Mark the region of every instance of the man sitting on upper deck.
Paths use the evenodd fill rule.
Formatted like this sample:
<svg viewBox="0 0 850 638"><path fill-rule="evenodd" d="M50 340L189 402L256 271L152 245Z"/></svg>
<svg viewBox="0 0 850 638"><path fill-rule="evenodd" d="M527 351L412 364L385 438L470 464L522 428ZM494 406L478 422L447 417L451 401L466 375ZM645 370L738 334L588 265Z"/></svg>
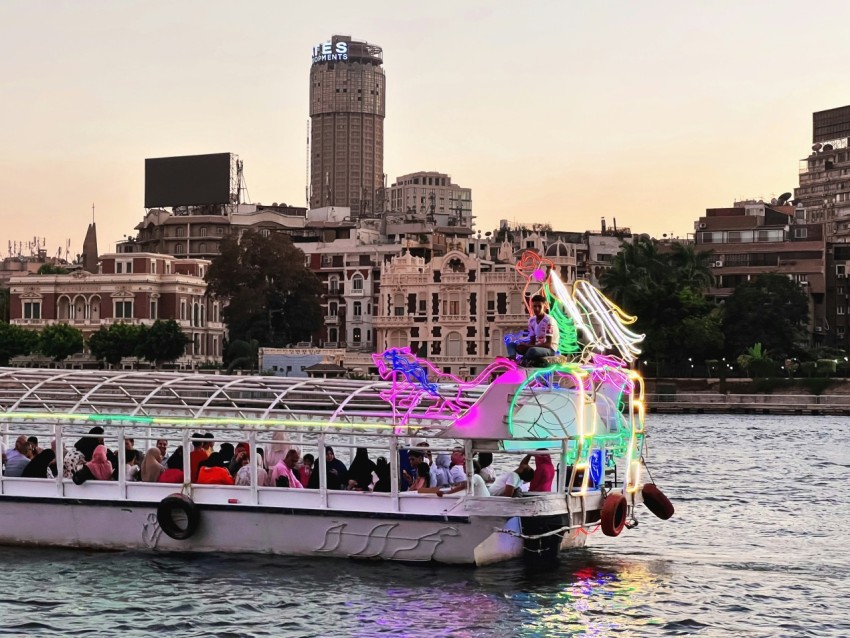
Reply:
<svg viewBox="0 0 850 638"><path fill-rule="evenodd" d="M554 355L559 347L560 336L557 324L546 312L546 299L543 295L537 294L532 297L532 310L534 314L528 319L528 342L514 343L508 344L508 353L513 358L518 354L523 355L520 365L527 366L539 361L545 357Z"/></svg>

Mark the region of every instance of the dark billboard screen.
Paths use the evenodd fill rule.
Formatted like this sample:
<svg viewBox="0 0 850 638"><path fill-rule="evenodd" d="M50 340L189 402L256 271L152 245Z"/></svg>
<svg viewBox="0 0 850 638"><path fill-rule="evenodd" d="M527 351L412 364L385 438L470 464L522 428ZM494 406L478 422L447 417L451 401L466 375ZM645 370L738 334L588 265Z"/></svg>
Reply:
<svg viewBox="0 0 850 638"><path fill-rule="evenodd" d="M850 137L850 106L846 106L819 112L813 113L813 143L831 141Z"/></svg>
<svg viewBox="0 0 850 638"><path fill-rule="evenodd" d="M212 204L224 204L230 201L232 154L228 153L158 158L146 158L145 163L145 208L184 206Z"/></svg>

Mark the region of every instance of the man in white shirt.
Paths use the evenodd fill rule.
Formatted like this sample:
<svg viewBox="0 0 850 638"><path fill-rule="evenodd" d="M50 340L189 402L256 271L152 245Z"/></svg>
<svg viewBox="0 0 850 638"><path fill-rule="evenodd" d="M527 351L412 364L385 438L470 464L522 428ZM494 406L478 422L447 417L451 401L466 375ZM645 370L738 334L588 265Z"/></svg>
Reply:
<svg viewBox="0 0 850 638"><path fill-rule="evenodd" d="M465 469L465 454L463 448L458 447L454 449L451 455L451 466L449 470L449 474L452 486L456 486L460 485L466 487L468 481Z"/></svg>
<svg viewBox="0 0 850 638"><path fill-rule="evenodd" d="M523 354L521 365L528 365L532 362L555 354L559 347L559 331L557 325L546 312L546 300L544 296L539 294L532 297L532 306L533 316L528 319L528 342L515 343L508 344L508 355Z"/></svg>
<svg viewBox="0 0 850 638"><path fill-rule="evenodd" d="M534 471L529 465L521 464L516 470L502 473L489 488L490 496L503 496L510 497L518 494L519 489L523 482L530 482L534 476Z"/></svg>

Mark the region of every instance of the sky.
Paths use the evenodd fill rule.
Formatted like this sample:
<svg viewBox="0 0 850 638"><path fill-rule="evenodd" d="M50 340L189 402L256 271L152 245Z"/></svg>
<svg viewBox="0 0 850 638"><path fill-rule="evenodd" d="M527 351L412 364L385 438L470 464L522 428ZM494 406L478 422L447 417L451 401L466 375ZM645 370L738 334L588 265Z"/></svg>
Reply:
<svg viewBox="0 0 850 638"><path fill-rule="evenodd" d="M346 34L382 46L387 80L384 169L391 184L398 175L425 169L449 173L455 183L471 188L477 229L493 230L502 219L527 224L544 221L559 230L599 229L600 219L655 236L686 236L706 208L729 206L735 199L777 197L798 185L798 165L811 150L811 113L849 104L847 30L850 2L718 1L432 1L285 2L278 0L1 0L0 7L0 254L7 256L9 243L44 238L50 255L70 242L72 255L80 251L93 204L101 254L109 251L144 218L144 158L223 152L237 153L243 162L250 201L304 206L310 49L335 34Z"/></svg>

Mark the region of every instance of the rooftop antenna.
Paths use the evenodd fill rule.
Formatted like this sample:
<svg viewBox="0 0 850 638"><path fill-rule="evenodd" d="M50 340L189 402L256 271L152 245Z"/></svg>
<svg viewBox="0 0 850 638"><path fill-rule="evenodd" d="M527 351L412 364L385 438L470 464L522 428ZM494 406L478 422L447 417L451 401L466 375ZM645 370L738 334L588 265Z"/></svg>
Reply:
<svg viewBox="0 0 850 638"><path fill-rule="evenodd" d="M95 205L93 202L92 207L92 223L95 223Z"/></svg>

